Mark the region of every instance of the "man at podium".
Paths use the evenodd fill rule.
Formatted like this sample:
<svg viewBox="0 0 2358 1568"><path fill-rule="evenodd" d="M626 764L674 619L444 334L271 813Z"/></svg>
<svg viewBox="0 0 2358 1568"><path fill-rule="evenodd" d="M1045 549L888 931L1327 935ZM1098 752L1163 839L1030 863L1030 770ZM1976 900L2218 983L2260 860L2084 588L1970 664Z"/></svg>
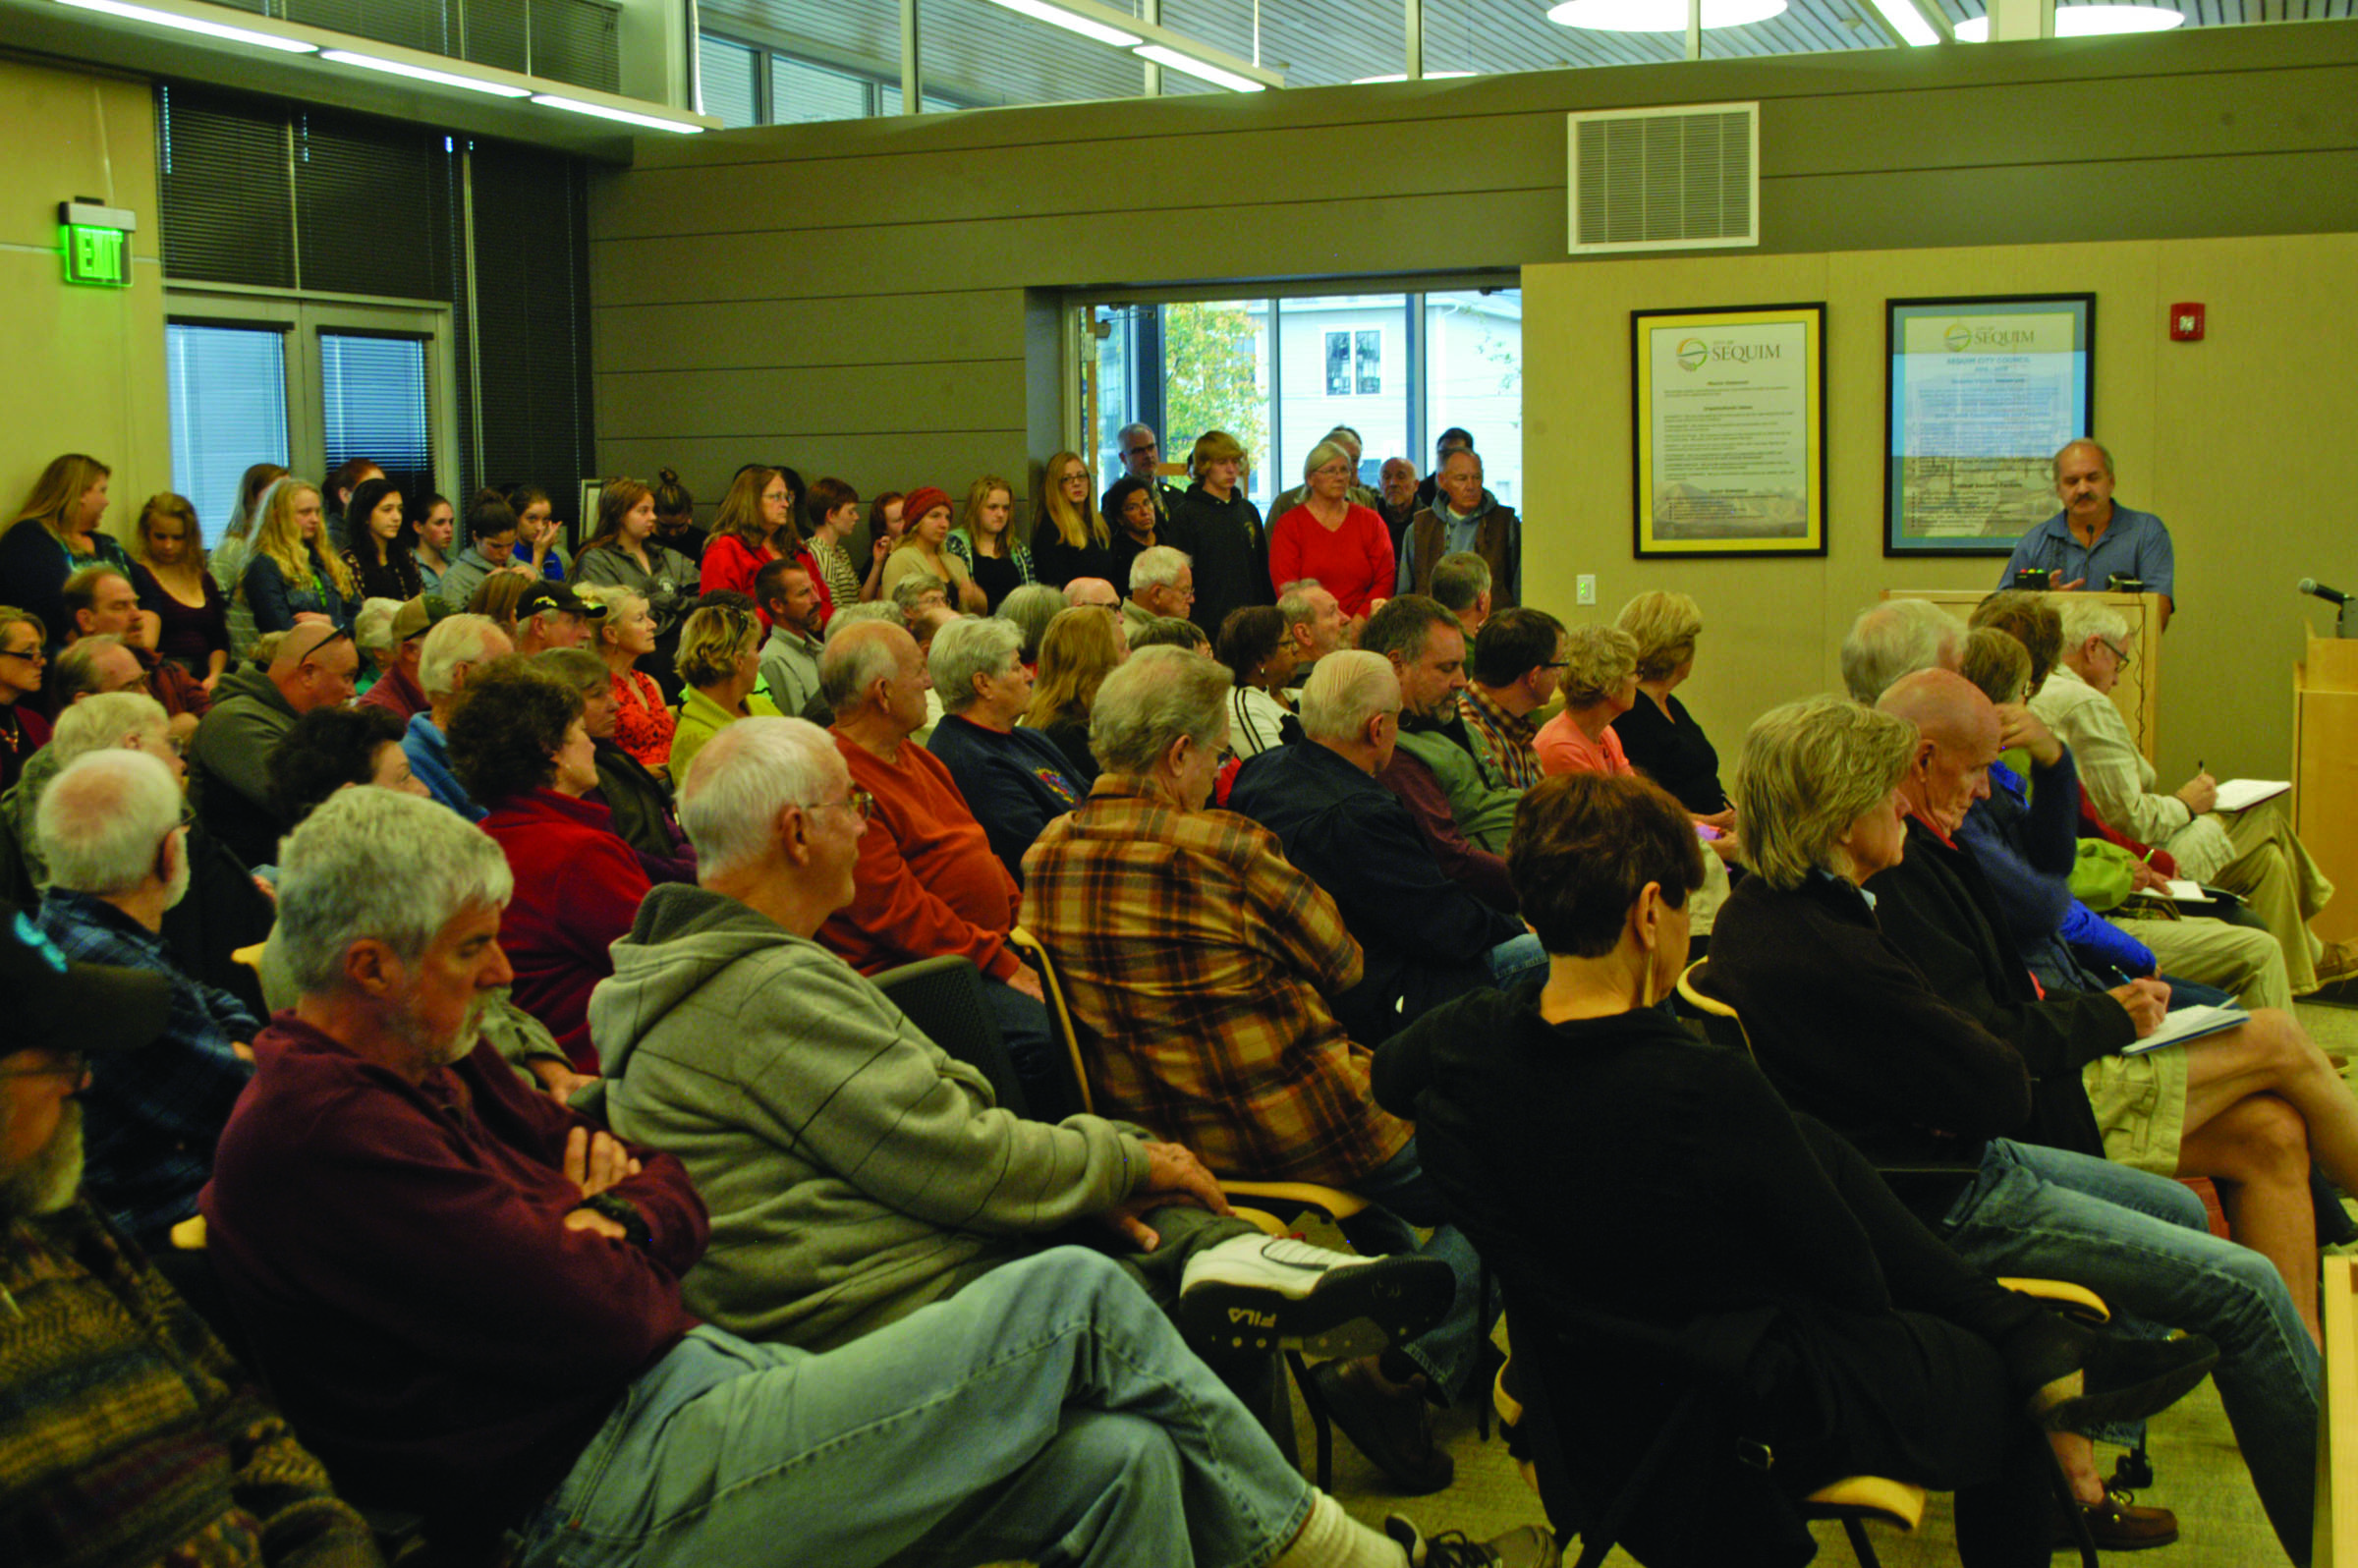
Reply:
<svg viewBox="0 0 2358 1568"><path fill-rule="evenodd" d="M2164 631L2174 607L2174 551L2168 531L2157 516L2114 504L2112 462L2104 446L2083 437L2064 446L2050 462L2061 510L2023 536L2007 561L1998 587L2011 588L2020 569L2053 570L2056 589L2105 589L2115 575L2140 582L2143 590L2160 594L2160 625Z"/></svg>

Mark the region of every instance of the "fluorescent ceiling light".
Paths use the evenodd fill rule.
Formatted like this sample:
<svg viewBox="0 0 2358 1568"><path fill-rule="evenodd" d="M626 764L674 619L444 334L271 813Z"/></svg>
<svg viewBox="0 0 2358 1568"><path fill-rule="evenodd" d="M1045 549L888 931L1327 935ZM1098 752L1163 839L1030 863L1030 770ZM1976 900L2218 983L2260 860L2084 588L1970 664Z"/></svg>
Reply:
<svg viewBox="0 0 2358 1568"><path fill-rule="evenodd" d="M1932 46L1940 42L1940 37L1911 0L1875 0L1876 8L1909 46Z"/></svg>
<svg viewBox="0 0 2358 1568"><path fill-rule="evenodd" d="M71 7L255 46L292 53L306 54L316 52L317 44L221 23L176 11L161 10L117 0L60 0Z"/></svg>
<svg viewBox="0 0 2358 1568"><path fill-rule="evenodd" d="M1364 84L1406 82L1408 78L1404 72L1352 79L1355 84ZM1420 79L1427 81L1447 79L1470 78L1478 74L1471 71L1426 71Z"/></svg>
<svg viewBox="0 0 2358 1568"><path fill-rule="evenodd" d="M1240 92L1257 92L1264 90L1264 84L1196 59L1160 44L1143 44L1133 51L1136 55L1216 85ZM1781 10L1785 0L1775 0Z"/></svg>
<svg viewBox="0 0 2358 1568"><path fill-rule="evenodd" d="M1099 42L1118 48L1132 48L1143 42L1140 36L1067 10L1043 0L992 0L1001 7L1067 29Z"/></svg>
<svg viewBox="0 0 2358 1568"><path fill-rule="evenodd" d="M620 108L591 103L559 95L542 93L533 95L531 101L537 104L655 130L684 134L701 133L704 128L698 125Z"/></svg>
<svg viewBox="0 0 2358 1568"><path fill-rule="evenodd" d="M531 96L530 89L446 71L442 71L341 49L321 50L321 58L328 61L438 84L468 89L511 99Z"/></svg>
<svg viewBox="0 0 2358 1568"><path fill-rule="evenodd" d="M1562 26L1622 32L1679 32L1687 28L1687 0L1565 0L1546 13L1550 21ZM1702 25L1707 30L1761 22L1785 12L1788 0L1702 0Z"/></svg>
<svg viewBox="0 0 2358 1568"><path fill-rule="evenodd" d="M2078 37L2166 30L2183 25L2184 14L2164 7L2135 4L2114 5L2058 5L2055 10L2055 37ZM1988 42L1990 24L1987 16L1959 21L1955 29L1959 41Z"/></svg>

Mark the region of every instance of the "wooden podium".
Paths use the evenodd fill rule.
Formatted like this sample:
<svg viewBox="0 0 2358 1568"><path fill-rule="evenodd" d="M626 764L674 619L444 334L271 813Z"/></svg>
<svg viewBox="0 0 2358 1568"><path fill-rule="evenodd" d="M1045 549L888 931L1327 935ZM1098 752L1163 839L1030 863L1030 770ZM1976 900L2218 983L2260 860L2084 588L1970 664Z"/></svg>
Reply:
<svg viewBox="0 0 2358 1568"><path fill-rule="evenodd" d="M2293 818L2296 831L2323 870L2341 891L2310 924L2318 937L2329 942L2358 936L2358 640L2324 639L2309 637L2306 657L2294 673Z"/></svg>
<svg viewBox="0 0 2358 1568"><path fill-rule="evenodd" d="M2138 750L2150 763L2155 756L2158 729L2160 630L2160 594L2105 592L2074 596L2093 597L2115 609L2129 625L2132 658L2110 693L2110 700L2122 714ZM1997 590L1885 589L1881 596L1885 600L1906 598L1923 599L1939 605L1963 623L1980 603ZM2349 689L2358 694L2358 682Z"/></svg>

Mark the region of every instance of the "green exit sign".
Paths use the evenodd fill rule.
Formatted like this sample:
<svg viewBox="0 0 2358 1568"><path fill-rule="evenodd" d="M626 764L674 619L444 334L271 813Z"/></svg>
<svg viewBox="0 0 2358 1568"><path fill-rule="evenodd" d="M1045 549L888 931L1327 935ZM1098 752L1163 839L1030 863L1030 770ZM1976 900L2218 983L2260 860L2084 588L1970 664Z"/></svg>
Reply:
<svg viewBox="0 0 2358 1568"><path fill-rule="evenodd" d="M130 235L123 230L82 225L64 225L62 231L67 282L75 284L121 288L130 286Z"/></svg>
<svg viewBox="0 0 2358 1568"><path fill-rule="evenodd" d="M85 197L58 204L66 282L84 286L126 288L131 284L131 236L138 226L135 212L102 205Z"/></svg>

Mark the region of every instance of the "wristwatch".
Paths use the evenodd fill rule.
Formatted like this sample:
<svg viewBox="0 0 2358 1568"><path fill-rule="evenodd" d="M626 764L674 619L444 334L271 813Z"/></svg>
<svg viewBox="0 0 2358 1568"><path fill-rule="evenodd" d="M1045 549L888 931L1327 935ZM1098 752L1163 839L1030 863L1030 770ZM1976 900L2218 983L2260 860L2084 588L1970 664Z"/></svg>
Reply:
<svg viewBox="0 0 2358 1568"><path fill-rule="evenodd" d="M651 1232L643 1214L631 1202L609 1191L586 1199L579 1206L596 1213L622 1226L628 1243L645 1251L651 1241Z"/></svg>

